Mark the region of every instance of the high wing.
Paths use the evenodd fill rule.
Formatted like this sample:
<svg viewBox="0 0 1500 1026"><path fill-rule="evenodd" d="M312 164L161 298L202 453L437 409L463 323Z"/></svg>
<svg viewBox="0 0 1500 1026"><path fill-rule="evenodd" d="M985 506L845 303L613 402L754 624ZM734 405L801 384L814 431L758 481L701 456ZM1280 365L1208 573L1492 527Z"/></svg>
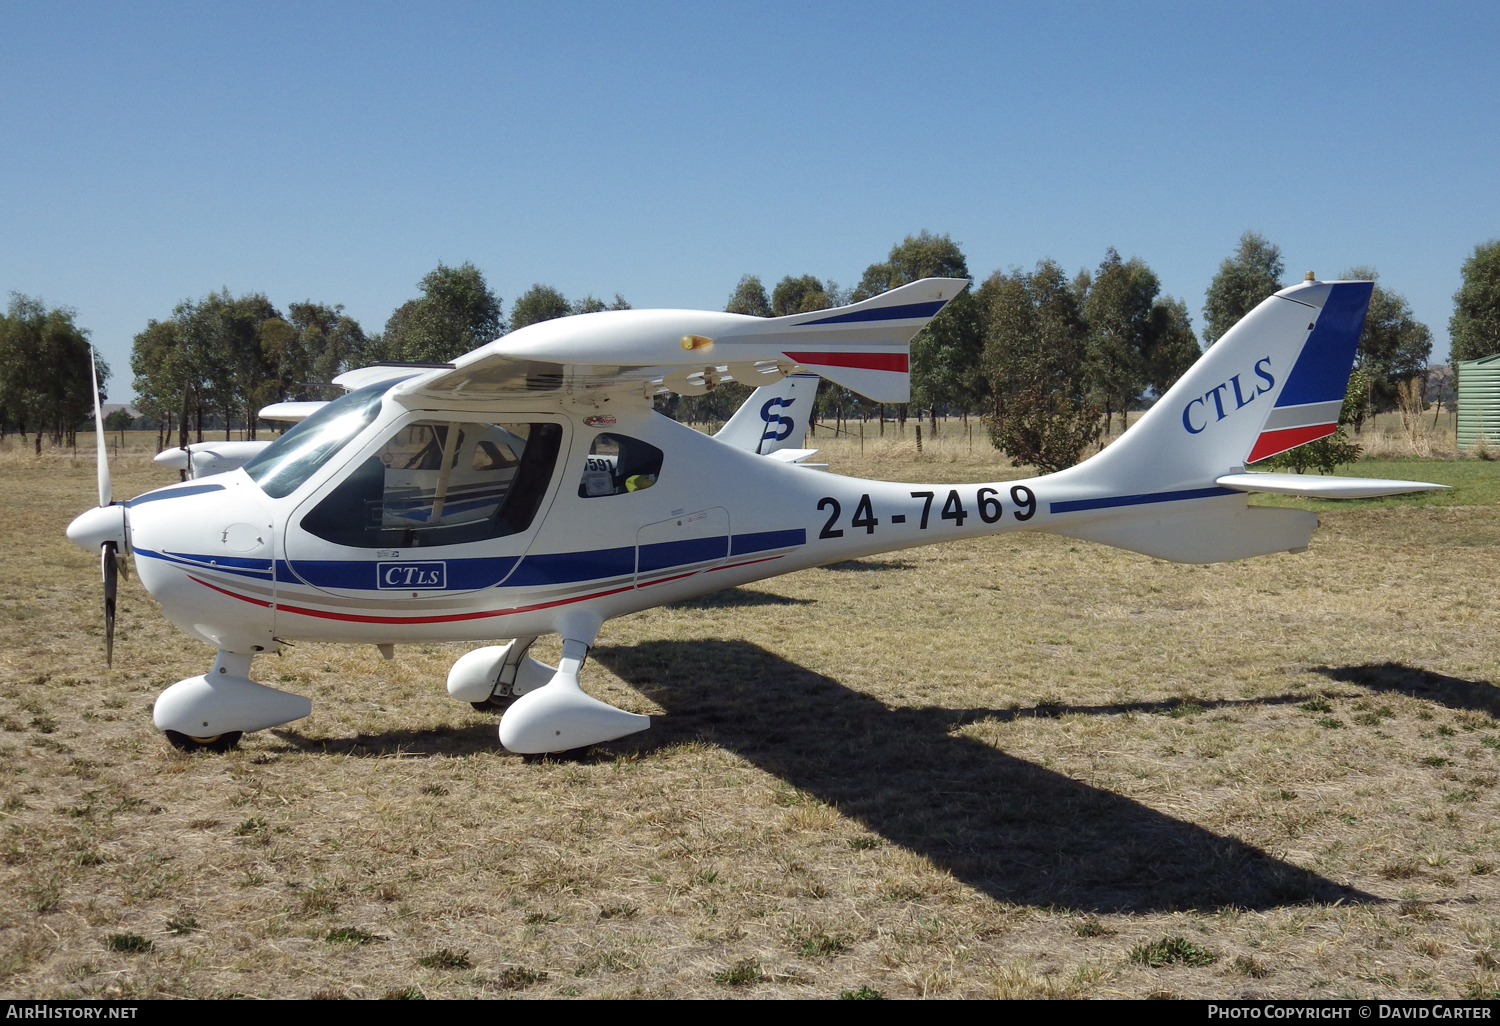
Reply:
<svg viewBox="0 0 1500 1026"><path fill-rule="evenodd" d="M556 319L530 325L456 359L453 368L432 370L395 387L394 395L479 401L508 395L544 398L547 393L651 396L662 391L697 396L730 379L758 388L801 368L824 377L879 402L906 402L909 398L909 345L911 338L970 283L965 279L930 278L914 282L857 304L776 318L687 310L643 310L609 311Z"/></svg>

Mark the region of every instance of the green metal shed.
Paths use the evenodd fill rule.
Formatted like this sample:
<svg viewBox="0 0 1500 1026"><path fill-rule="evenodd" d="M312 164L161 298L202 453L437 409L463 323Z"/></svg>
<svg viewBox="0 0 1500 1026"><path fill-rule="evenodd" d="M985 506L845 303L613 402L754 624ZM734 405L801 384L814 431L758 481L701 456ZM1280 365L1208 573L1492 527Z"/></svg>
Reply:
<svg viewBox="0 0 1500 1026"><path fill-rule="evenodd" d="M1457 446L1461 449L1469 448L1482 435L1487 446L1500 446L1500 353L1487 357L1457 363L1458 381Z"/></svg>

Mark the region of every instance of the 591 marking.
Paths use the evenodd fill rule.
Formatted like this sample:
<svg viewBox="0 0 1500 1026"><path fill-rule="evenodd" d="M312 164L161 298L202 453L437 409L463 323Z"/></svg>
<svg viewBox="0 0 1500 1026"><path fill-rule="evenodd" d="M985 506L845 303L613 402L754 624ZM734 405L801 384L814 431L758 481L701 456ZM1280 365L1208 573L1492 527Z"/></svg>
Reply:
<svg viewBox="0 0 1500 1026"><path fill-rule="evenodd" d="M950 521L954 527L962 527L969 516L976 511L982 523L993 524L1003 519L1006 508L998 490L992 487L981 487L975 492L972 510L967 507L958 489L951 489L939 508L938 521ZM1035 495L1028 486L1016 485L1009 489L1012 516L1018 521L1029 521L1036 514L1038 503ZM862 494L848 523L852 529L863 528L867 535L873 535L882 520L875 515L870 494ZM842 514L841 502L829 495L818 500L817 510L832 510L818 537L822 539L842 538L845 530L837 526ZM918 530L928 530L933 524L932 509L938 493L930 491L912 491L911 498L922 500ZM905 524L908 516L903 513L888 516L891 524Z"/></svg>

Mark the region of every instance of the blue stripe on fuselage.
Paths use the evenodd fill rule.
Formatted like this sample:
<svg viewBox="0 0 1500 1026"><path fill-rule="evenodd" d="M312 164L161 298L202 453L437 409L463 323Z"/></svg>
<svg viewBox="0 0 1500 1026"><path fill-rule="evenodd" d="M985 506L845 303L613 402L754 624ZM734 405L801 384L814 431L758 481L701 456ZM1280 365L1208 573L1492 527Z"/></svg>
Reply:
<svg viewBox="0 0 1500 1026"><path fill-rule="evenodd" d="M735 556L786 547L806 545L806 529L791 530L760 532L732 535L730 555Z"/></svg>
<svg viewBox="0 0 1500 1026"><path fill-rule="evenodd" d="M261 579L269 578L272 572L271 560L239 557L211 556L171 552L159 552L134 546L131 551L137 555L183 565L187 565Z"/></svg>
<svg viewBox="0 0 1500 1026"><path fill-rule="evenodd" d="M1244 494L1234 490L1215 486L1206 488L1110 497L1095 499L1053 502L1048 505L1050 513L1055 514L1145 504L1168 502L1229 495Z"/></svg>
<svg viewBox="0 0 1500 1026"><path fill-rule="evenodd" d="M278 560L278 580L285 583L303 582L316 587L346 590L378 590L377 568L380 563L402 563L441 562L446 564L446 588L431 590L472 591L492 587L503 581L517 561L515 556L456 559L442 559L424 555L421 549L407 549L405 559L384 558L365 560Z"/></svg>
<svg viewBox="0 0 1500 1026"><path fill-rule="evenodd" d="M152 502L215 491L224 490L224 486L220 484L205 484L163 489L146 493L134 499L128 500L123 503L127 508L141 505Z"/></svg>
<svg viewBox="0 0 1500 1026"><path fill-rule="evenodd" d="M506 583L506 587L534 587L632 575L635 570L635 546L625 546L616 548L565 553L528 555Z"/></svg>
<svg viewBox="0 0 1500 1026"><path fill-rule="evenodd" d="M639 546L636 573L649 573L669 568L723 559L728 555L729 539L726 535L714 537L656 543Z"/></svg>
<svg viewBox="0 0 1500 1026"><path fill-rule="evenodd" d="M539 587L631 576L637 572L637 547L625 546L600 550L499 557L444 559L419 548L402 550L408 562L446 562L446 591L474 591L503 584L507 587ZM747 533L640 546L639 572L651 572L724 558L806 545L806 529ZM278 582L344 590L377 591L376 564L402 561L387 556L376 559L275 561ZM271 572L271 560L213 556L135 549L138 554L182 565L215 570L265 579Z"/></svg>

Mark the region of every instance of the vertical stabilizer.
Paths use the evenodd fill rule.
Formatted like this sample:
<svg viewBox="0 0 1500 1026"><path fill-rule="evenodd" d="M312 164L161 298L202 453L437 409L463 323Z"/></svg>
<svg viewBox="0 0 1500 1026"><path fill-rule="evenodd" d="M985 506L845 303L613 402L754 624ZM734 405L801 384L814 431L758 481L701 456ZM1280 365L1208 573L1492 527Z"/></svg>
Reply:
<svg viewBox="0 0 1500 1026"><path fill-rule="evenodd" d="M1056 476L1055 480L1085 483L1090 487L1135 494L1200 488L1245 464L1334 433L1373 286L1371 282L1307 282L1280 291L1252 310L1203 355L1121 438L1091 459Z"/></svg>

